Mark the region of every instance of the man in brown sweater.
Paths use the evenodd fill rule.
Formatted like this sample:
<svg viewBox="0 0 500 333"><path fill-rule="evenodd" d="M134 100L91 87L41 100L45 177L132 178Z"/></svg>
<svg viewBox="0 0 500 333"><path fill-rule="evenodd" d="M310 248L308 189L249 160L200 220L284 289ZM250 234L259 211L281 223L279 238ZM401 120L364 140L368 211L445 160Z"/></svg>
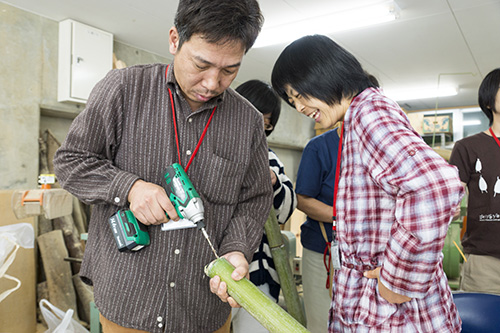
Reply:
<svg viewBox="0 0 500 333"><path fill-rule="evenodd" d="M268 169L267 146L262 117L249 103L229 87L238 72L243 56L254 43L263 21L258 4L255 0L235 1L180 0L174 25L169 32L169 49L175 60L168 66L163 64L141 65L112 71L94 88L85 109L74 121L65 140L54 159L57 177L64 188L86 203L94 205L89 226L89 234L80 276L84 281L94 286L95 301L100 313L105 332L120 332L126 328L141 332L196 332L229 331L230 307L210 291L209 278L204 275L203 268L214 256L201 233L195 228L161 231L161 224L167 222L166 214L176 221L178 217L161 184L166 167L177 162L183 166L204 203L206 229L219 254L235 265L235 277L240 278L248 273L248 262L259 244L263 227L272 202L272 189ZM137 252L119 252L107 219L118 210L128 207L148 229L152 244Z"/></svg>

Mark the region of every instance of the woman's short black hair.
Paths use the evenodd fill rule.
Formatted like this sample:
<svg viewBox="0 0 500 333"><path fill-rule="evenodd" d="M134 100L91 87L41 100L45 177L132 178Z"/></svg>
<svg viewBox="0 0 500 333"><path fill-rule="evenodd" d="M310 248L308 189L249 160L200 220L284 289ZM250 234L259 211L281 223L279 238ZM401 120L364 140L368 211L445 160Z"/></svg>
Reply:
<svg viewBox="0 0 500 333"><path fill-rule="evenodd" d="M280 98L269 84L259 80L250 80L238 86L235 90L255 106L255 108L263 114L270 114L270 124L274 127L270 130L265 130L266 136L268 136L272 133L280 115L281 105Z"/></svg>
<svg viewBox="0 0 500 333"><path fill-rule="evenodd" d="M264 19L257 0L219 0L215 1L203 0L180 0L174 21L174 23L179 35L179 48L195 34L200 34L210 43L224 44L236 41L241 41L245 48L246 53L254 43L262 27Z"/></svg>
<svg viewBox="0 0 500 333"><path fill-rule="evenodd" d="M493 112L499 112L495 108L496 100L496 96L500 87L500 68L496 68L486 75L481 84L479 88L478 95L478 102L481 108L484 113L488 118L490 122L490 127L493 123Z"/></svg>
<svg viewBox="0 0 500 333"><path fill-rule="evenodd" d="M373 83L357 59L350 53L327 36L319 35L312 35L303 37L293 42L285 48L276 61L272 73L272 85L279 95L290 105L285 89L288 85L305 97L314 97L330 105L339 104L343 98L352 98L368 87L376 87L376 79Z"/></svg>

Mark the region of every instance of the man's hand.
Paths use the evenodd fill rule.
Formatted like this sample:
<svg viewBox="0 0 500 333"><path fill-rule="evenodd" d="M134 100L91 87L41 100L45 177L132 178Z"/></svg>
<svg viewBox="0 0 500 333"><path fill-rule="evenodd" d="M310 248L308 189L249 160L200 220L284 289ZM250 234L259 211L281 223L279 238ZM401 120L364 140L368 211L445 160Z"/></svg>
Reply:
<svg viewBox="0 0 500 333"><path fill-rule="evenodd" d="M161 186L141 180L137 180L133 185L129 192L128 199L130 203L130 209L136 218L145 225L155 225L168 222L166 214L173 220L178 220L179 218L165 191Z"/></svg>
<svg viewBox="0 0 500 333"><path fill-rule="evenodd" d="M401 304L407 302L411 300L409 297L393 292L383 285L380 280L380 266L375 269L370 271L366 271L364 272L364 276L368 278L375 279L375 277L378 281L379 292L382 297L390 303L395 304Z"/></svg>
<svg viewBox="0 0 500 333"><path fill-rule="evenodd" d="M249 265L244 255L240 252L235 251L225 254L223 257L227 259L235 268L235 269L231 275L231 278L236 281L240 280L244 277L249 277L248 268L249 270ZM228 295L227 290L227 286L225 282L221 281L219 276L215 276L210 279L210 288L211 292L215 294L224 302L228 302L231 307L235 308L240 306L233 298Z"/></svg>

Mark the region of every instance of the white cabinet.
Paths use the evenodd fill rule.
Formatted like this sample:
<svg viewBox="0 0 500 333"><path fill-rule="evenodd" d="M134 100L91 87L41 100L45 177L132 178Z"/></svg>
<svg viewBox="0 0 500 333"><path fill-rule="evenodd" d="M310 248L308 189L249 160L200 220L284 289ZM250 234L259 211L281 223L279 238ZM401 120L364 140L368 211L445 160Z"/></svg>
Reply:
<svg viewBox="0 0 500 333"><path fill-rule="evenodd" d="M59 57L58 80L58 102L67 101L82 103L86 103L90 93L95 84L105 76L112 67L113 41L113 35L109 33L69 19L59 22Z"/></svg>

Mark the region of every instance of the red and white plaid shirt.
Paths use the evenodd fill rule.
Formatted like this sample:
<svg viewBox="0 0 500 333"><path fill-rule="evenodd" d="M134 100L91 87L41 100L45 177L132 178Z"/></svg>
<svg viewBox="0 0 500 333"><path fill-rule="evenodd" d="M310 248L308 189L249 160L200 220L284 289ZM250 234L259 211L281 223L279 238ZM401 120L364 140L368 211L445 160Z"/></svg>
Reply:
<svg viewBox="0 0 500 333"><path fill-rule="evenodd" d="M330 312L329 332L460 332L461 323L442 265L442 247L454 211L464 192L456 168L450 165L423 141L411 126L406 115L397 104L383 95L379 89L368 88L353 99L344 119L344 136L337 204L337 229L342 258L342 268L336 272L332 305ZM389 303L379 295L377 280L364 277L363 272L381 266L380 276L381 282L392 291L410 297L411 301L399 305Z"/></svg>

